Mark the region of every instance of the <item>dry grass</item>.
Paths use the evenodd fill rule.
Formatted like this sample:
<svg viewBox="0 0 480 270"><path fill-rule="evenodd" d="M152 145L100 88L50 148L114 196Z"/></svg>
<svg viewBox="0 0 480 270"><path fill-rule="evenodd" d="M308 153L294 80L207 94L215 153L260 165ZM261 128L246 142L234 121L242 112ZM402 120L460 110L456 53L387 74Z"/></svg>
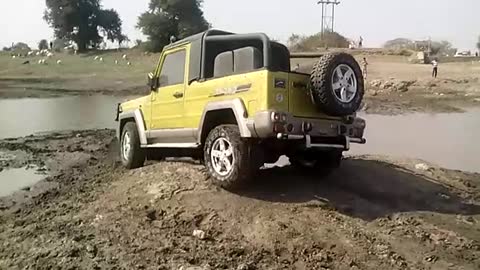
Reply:
<svg viewBox="0 0 480 270"><path fill-rule="evenodd" d="M20 88L45 90L100 91L107 90L111 91L124 90L129 90L141 87L144 87L147 73L153 70L158 59L158 54L146 55L139 53L131 52L127 52L131 65L127 65L127 61L122 59L123 52L108 52L97 55L103 58L103 62L93 60L97 54L74 55L64 54L55 54L55 56L47 60L47 65L42 65L38 64L38 60L47 58L39 56L13 59L10 54L4 53L0 54L0 87L3 91L7 88L17 89ZM63 64L56 64L57 60L61 60ZM31 64L21 64L28 60ZM119 64L115 64L115 60L119 60Z"/></svg>

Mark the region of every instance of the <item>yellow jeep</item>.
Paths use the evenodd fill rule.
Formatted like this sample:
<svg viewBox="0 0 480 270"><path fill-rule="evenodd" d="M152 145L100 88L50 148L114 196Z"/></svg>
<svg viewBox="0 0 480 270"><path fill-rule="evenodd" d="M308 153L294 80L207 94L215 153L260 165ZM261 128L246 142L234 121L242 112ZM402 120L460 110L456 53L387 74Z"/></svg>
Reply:
<svg viewBox="0 0 480 270"><path fill-rule="evenodd" d="M151 93L147 96L119 104L117 111L118 129L122 164L129 169L142 167L146 159L159 159L185 156L202 160L207 168L212 182L225 188L233 188L251 178L252 174L266 163L275 163L282 154L288 156L292 165L318 170L320 175L340 166L343 152L349 150L351 143L364 144L365 121L355 115L362 101L364 92L364 83L361 70L355 59L350 54L338 53L324 55L314 67L310 75L291 71L289 50L283 45L272 41L264 34L237 34L216 30L210 30L168 45L164 48L155 71L148 76Z"/></svg>

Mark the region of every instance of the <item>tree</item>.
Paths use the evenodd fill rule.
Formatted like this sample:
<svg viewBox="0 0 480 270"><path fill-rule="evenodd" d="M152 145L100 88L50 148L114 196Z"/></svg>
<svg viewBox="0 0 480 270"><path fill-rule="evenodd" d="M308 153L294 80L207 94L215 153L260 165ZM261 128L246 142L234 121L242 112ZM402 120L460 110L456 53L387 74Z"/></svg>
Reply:
<svg viewBox="0 0 480 270"><path fill-rule="evenodd" d="M444 41L435 41L431 42L431 52L430 50L431 55L449 55L451 56L456 54L457 50L457 49L452 47L454 46L448 41L442 40Z"/></svg>
<svg viewBox="0 0 480 270"><path fill-rule="evenodd" d="M441 41L433 41L427 40L415 41L405 38L398 38L386 42L384 46L385 49L399 50L403 49L417 51L422 51L427 52L431 55L454 55L457 51L450 42L445 40Z"/></svg>
<svg viewBox="0 0 480 270"><path fill-rule="evenodd" d="M29 51L31 50L29 46L25 43L21 42L17 42L19 43L14 44L12 48L13 51Z"/></svg>
<svg viewBox="0 0 480 270"><path fill-rule="evenodd" d="M101 9L100 0L46 0L47 9L45 12L44 18L54 30L55 38L70 40L76 43L79 51L84 51L89 48L97 48L100 43L107 39L113 42L117 41L120 43L126 40L126 36L122 34L122 22L117 12L112 9Z"/></svg>
<svg viewBox="0 0 480 270"><path fill-rule="evenodd" d="M149 37L150 50L155 51L160 51L166 45L170 43L170 37L174 36L177 40L206 30L211 26L204 17L201 7L203 0L150 0L149 10L142 14L139 18L137 26L145 35Z"/></svg>
<svg viewBox="0 0 480 270"><path fill-rule="evenodd" d="M299 44L302 38L300 35L293 33L289 38L287 41L287 45L289 48L293 48L294 47L298 44Z"/></svg>
<svg viewBox="0 0 480 270"><path fill-rule="evenodd" d="M340 34L336 32L326 32L322 33L318 33L314 35L310 36L301 36L294 34L289 38L287 42L289 48L293 51L304 51L306 52L311 51L315 51L319 49L327 47L332 48L347 48L350 43L347 38Z"/></svg>
<svg viewBox="0 0 480 270"><path fill-rule="evenodd" d="M49 48L49 45L47 40L46 39L42 39L42 41L41 39L38 45L38 49L40 50L44 50Z"/></svg>
<svg viewBox="0 0 480 270"><path fill-rule="evenodd" d="M480 50L480 37L479 35L478 41L476 45L478 50Z"/></svg>
<svg viewBox="0 0 480 270"><path fill-rule="evenodd" d="M388 41L384 44L384 48L389 49L393 49L397 50L404 49L409 49L413 50L415 48L415 44L412 40L405 38L398 38L391 40Z"/></svg>

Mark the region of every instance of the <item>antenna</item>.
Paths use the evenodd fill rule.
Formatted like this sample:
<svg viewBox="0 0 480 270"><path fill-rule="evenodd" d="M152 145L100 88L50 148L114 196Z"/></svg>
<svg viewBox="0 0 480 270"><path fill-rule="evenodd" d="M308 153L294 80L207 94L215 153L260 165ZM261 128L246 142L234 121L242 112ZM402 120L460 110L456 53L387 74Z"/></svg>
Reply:
<svg viewBox="0 0 480 270"><path fill-rule="evenodd" d="M337 0L321 0L316 3L322 6L321 25L321 31L322 37L325 32L333 32L334 30L335 14L335 6L339 5L341 3Z"/></svg>

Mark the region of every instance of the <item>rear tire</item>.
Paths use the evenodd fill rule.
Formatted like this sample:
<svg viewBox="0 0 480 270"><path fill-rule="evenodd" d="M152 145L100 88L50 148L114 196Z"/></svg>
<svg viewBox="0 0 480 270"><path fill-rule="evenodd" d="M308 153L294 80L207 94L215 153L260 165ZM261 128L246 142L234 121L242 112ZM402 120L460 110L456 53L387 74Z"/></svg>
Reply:
<svg viewBox="0 0 480 270"><path fill-rule="evenodd" d="M120 143L120 150L121 160L124 167L128 169L134 169L139 168L143 166L146 158L145 150L141 148L139 136L136 124L133 122L127 122L123 128Z"/></svg>
<svg viewBox="0 0 480 270"><path fill-rule="evenodd" d="M240 132L238 126L234 125L222 125L213 129L209 134L206 140L204 148L204 161L210 177L214 184L228 190L239 188L246 182L251 179L252 174L254 171L254 163L251 159L251 144L247 141L241 138Z"/></svg>

